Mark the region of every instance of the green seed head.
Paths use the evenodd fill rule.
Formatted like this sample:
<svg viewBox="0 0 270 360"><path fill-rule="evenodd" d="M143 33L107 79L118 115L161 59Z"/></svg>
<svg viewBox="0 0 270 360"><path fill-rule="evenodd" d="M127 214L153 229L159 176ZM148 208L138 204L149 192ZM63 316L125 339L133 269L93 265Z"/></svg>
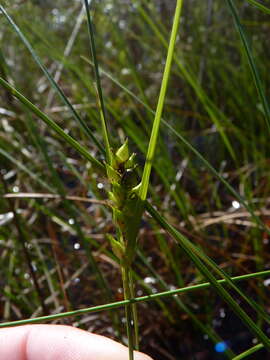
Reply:
<svg viewBox="0 0 270 360"><path fill-rule="evenodd" d="M133 168L135 165L135 159L136 155L137 154L133 153L132 154L125 163L124 165L125 169Z"/></svg>
<svg viewBox="0 0 270 360"><path fill-rule="evenodd" d="M128 139L126 139L126 140L122 146L117 150L115 155L117 160L119 164L126 162L129 158L129 152L128 143Z"/></svg>

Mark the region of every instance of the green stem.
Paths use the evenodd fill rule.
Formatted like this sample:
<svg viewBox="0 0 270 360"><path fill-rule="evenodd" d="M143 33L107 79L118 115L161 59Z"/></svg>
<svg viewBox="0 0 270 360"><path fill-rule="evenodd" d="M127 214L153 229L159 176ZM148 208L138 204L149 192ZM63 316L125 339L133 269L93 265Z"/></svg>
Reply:
<svg viewBox="0 0 270 360"><path fill-rule="evenodd" d="M134 360L134 356L133 352L134 346L133 336L132 311L131 304L126 304L125 307L126 323L126 327L128 339L129 356L129 360ZM122 268L122 276L123 282L124 296L125 300L130 300L131 298L130 288L130 284L129 280L130 278L129 274L130 272L128 268L124 266Z"/></svg>
<svg viewBox="0 0 270 360"><path fill-rule="evenodd" d="M246 34L243 26L240 20L238 12L234 2L234 0L227 0L227 4L234 19L235 24L241 39L243 47L244 47L247 58L251 71L256 88L263 108L266 121L269 132L270 130L270 106L264 90L264 88L253 54Z"/></svg>
<svg viewBox="0 0 270 360"><path fill-rule="evenodd" d="M165 99L170 72L173 58L174 51L180 19L181 12L183 0L177 0L172 30L169 44L167 56L161 87L157 106L151 135L145 164L142 179L142 184L140 190L140 197L143 201L146 199L150 176L156 145L159 132L160 123L162 115Z"/></svg>
<svg viewBox="0 0 270 360"><path fill-rule="evenodd" d="M87 308L81 309L45 316L8 322L0 323L0 328L30 324L35 323L45 322L59 319L63 318L79 316L85 314L97 312L119 308L128 304L140 302L152 301L161 298L166 297L170 297L174 295L178 295L185 294L191 292L208 288L212 286L209 282L199 284L185 287L174 290L165 291L149 295L143 296L129 300L120 301L112 303L95 306ZM260 277L265 277L270 275L270 270L265 270L265 271L242 275L230 278L231 280L236 282ZM216 281L221 284L225 284L227 280L221 279Z"/></svg>
<svg viewBox="0 0 270 360"><path fill-rule="evenodd" d="M98 103L100 110L101 121L102 127L103 136L105 144L107 161L110 165L112 160L111 157L111 153L107 127L105 113L105 108L102 89L101 84L99 70L99 66L97 57L95 41L94 32L91 16L90 11L88 0L84 0L85 7L86 11L88 26L88 30L90 41L90 45L92 56L94 67L95 76L97 88L97 93Z"/></svg>
<svg viewBox="0 0 270 360"><path fill-rule="evenodd" d="M263 344L260 343L256 345L242 353L233 358L232 360L238 360L243 359L259 350L263 348L264 348Z"/></svg>
<svg viewBox="0 0 270 360"><path fill-rule="evenodd" d="M137 350L139 350L139 336L138 319L138 315L136 303L132 303L132 308L134 327L134 348ZM133 276L131 271L129 271L129 279L130 289L131 299L135 299L134 286Z"/></svg>
<svg viewBox="0 0 270 360"><path fill-rule="evenodd" d="M248 2L256 7L262 11L268 14L270 14L270 9L267 7L258 2L259 1L253 0L247 0L247 2Z"/></svg>

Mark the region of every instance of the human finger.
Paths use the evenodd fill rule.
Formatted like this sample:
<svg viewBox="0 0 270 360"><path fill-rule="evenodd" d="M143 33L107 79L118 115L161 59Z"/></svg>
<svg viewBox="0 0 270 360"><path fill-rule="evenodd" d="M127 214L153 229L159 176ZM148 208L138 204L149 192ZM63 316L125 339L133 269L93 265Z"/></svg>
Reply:
<svg viewBox="0 0 270 360"><path fill-rule="evenodd" d="M24 326L0 329L0 359L7 360L128 360L128 348L110 339L103 336L90 333L70 326L58 325L26 325ZM152 360L149 356L135 351L134 360Z"/></svg>

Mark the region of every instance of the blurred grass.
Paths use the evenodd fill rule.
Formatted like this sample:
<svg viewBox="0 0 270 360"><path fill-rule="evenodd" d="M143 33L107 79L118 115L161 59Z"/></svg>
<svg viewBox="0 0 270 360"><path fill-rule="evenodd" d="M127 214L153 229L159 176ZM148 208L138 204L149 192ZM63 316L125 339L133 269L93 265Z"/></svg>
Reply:
<svg viewBox="0 0 270 360"><path fill-rule="evenodd" d="M163 117L178 132L193 145L243 198L267 227L269 220L269 143L263 104L258 97L246 56L226 4L221 1L192 1L184 2L181 37L178 42ZM270 268L268 234L252 221L251 215L217 178L163 125L154 164L150 192L153 202L172 224L206 252L223 270L232 275L243 274ZM67 200L35 199L12 199L29 239L27 244L35 270L51 313L65 310L64 295L51 246L53 241L58 243L57 260L63 271L64 286L71 309L106 303L104 289L89 264L90 246L94 261L109 284L113 299L122 299L118 265L103 235L112 231L110 213L99 205ZM19 103L1 88L0 95L0 123L1 171L10 192L49 192L104 200L107 183L63 141L44 126L35 116L25 112ZM116 0L93 3L97 50L100 66L151 108L155 108L165 59L168 35L174 4L168 1L153 2ZM253 337L211 290L204 290L197 294L187 294L181 298L181 305L173 299L160 300L156 305L147 303L139 305L140 331L144 337L141 348L157 359L192 358L200 355L202 359L221 359L223 355L215 352L214 345L218 338L224 338L236 354L254 346ZM101 141L100 126L91 66L83 58L89 58L86 18L81 26L69 56L62 57L82 8L82 2L69 3L59 0L55 3L48 1L5 1L4 5L53 76L60 63L64 64L59 84L78 113L97 139ZM50 85L6 20L0 16L0 38L1 44L0 73L38 107L51 117L70 135L89 150L91 155L102 161L102 157L56 94L47 108ZM202 277L186 256L146 215L140 237L141 256L137 257L134 268L138 295L144 292L146 284L152 292L201 282ZM0 309L4 320L14 320L41 314L40 304L22 256L9 204L3 197L0 202L1 274L3 292ZM141 166L145 157L153 115L105 76L101 78L110 132L114 147L128 135L132 149L137 152ZM269 15L252 5L252 1L235 2L261 79L264 95L269 98L269 48L266 43L269 36ZM101 312L98 317L90 314L68 322L119 339L125 334L118 323L112 329L109 315ZM270 282L257 280L246 281L242 289L268 311L267 287ZM269 331L263 319L248 308L249 313L261 329ZM124 318L120 309L118 319ZM254 358L263 356L261 350Z"/></svg>

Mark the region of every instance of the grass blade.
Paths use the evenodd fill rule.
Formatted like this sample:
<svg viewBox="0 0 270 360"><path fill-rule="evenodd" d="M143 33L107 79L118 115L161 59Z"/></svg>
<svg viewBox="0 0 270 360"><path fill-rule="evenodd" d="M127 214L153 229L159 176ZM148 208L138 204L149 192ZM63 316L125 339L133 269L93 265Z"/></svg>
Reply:
<svg viewBox="0 0 270 360"><path fill-rule="evenodd" d="M141 186L140 189L140 197L143 202L146 199L148 188L151 170L158 136L160 123L162 115L164 104L167 87L172 63L174 51L180 19L183 1L181 0L177 0L171 35L168 49L167 58L164 71L158 102L157 106L151 135L143 173Z"/></svg>
<svg viewBox="0 0 270 360"><path fill-rule="evenodd" d="M263 344L258 344L256 345L242 353L233 358L232 360L239 360L243 359L256 352L264 348Z"/></svg>
<svg viewBox="0 0 270 360"><path fill-rule="evenodd" d="M253 0L245 0L248 2L252 5L256 7L262 11L263 12L267 14L270 14L270 9L258 2L259 1Z"/></svg>
<svg viewBox="0 0 270 360"><path fill-rule="evenodd" d="M98 312L122 307L128 304L150 301L165 297L170 297L173 295L178 295L194 291L205 288L211 287L211 283L206 283L190 286L174 290L166 291L149 295L139 297L128 300L118 301L113 303L95 306L87 308L45 316L8 322L0 323L0 328L10 327L12 326L23 325L41 322L45 322L68 317L79 316L84 314ZM264 271L251 274L243 275L232 278L233 281L237 281L246 280L253 278L260 277L269 276L270 270ZM221 280L216 281L221 284L222 284L227 282L223 279Z"/></svg>
<svg viewBox="0 0 270 360"><path fill-rule="evenodd" d="M234 20L237 29L241 39L250 67L254 82L258 92L258 94L264 110L264 113L269 132L270 130L270 107L267 99L263 89L263 85L256 65L246 34L240 20L237 9L233 0L227 0L227 3Z"/></svg>
<svg viewBox="0 0 270 360"><path fill-rule="evenodd" d="M94 32L91 16L90 11L88 0L84 0L85 7L86 11L88 27L88 33L89 35L91 52L93 60L95 76L97 88L97 93L98 101L100 109L101 122L102 126L103 136L105 144L106 153L107 161L110 165L112 163L110 146L107 127L106 121L105 110L104 100L103 95L100 78L98 61L96 51Z"/></svg>
<svg viewBox="0 0 270 360"><path fill-rule="evenodd" d="M221 111L215 106L196 79L196 77L179 59L175 53L174 60L178 69L180 73L191 86L207 112L209 116L217 128L223 141L227 148L232 158L236 161L237 157L232 146L230 141L224 130L225 123L229 129L233 127L231 123ZM166 48L168 48L168 44L165 38L162 33L158 27L154 22L152 17L149 16L142 6L140 5L139 10L143 18L149 25L153 32L160 41L162 45ZM145 5L147 5L145 1Z"/></svg>

